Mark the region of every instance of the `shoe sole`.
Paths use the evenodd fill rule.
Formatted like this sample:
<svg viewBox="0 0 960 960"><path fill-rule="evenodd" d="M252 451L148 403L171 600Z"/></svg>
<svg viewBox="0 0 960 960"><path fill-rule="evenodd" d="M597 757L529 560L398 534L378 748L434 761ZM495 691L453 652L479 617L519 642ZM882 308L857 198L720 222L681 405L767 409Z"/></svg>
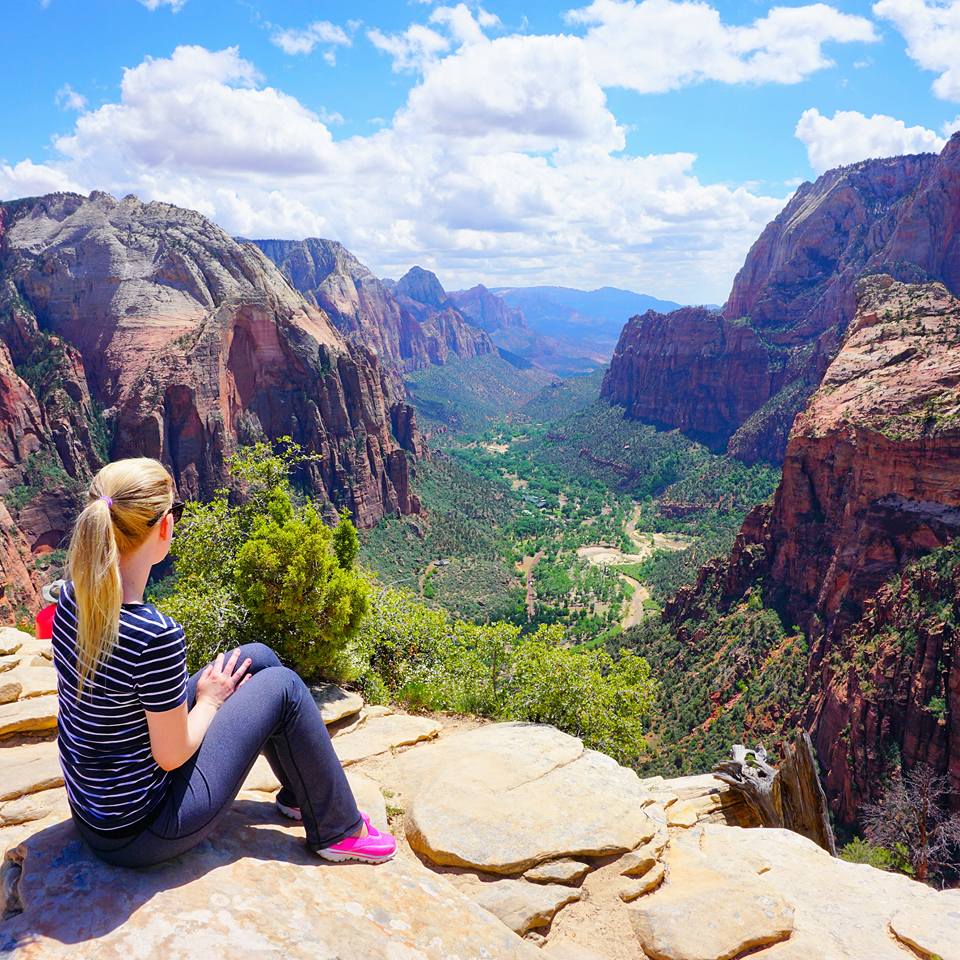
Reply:
<svg viewBox="0 0 960 960"><path fill-rule="evenodd" d="M389 861L395 856L396 851L381 857L325 850L319 850L315 852L322 858L331 862L340 862L353 861L377 864Z"/></svg>

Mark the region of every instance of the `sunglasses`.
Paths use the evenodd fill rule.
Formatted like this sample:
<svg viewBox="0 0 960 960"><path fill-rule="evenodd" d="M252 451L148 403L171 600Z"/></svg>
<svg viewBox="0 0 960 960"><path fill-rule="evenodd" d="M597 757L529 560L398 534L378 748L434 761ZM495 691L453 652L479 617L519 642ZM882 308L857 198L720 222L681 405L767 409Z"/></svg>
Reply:
<svg viewBox="0 0 960 960"><path fill-rule="evenodd" d="M179 523L181 519L185 505L184 501L175 500L170 507L165 510L161 511L148 521L147 526L152 526L168 513L172 515L175 522Z"/></svg>

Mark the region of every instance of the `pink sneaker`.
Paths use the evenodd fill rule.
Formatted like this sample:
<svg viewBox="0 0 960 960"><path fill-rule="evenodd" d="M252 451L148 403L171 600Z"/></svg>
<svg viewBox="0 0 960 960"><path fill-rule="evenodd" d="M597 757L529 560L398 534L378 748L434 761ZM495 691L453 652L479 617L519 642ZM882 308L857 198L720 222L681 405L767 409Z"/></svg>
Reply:
<svg viewBox="0 0 960 960"><path fill-rule="evenodd" d="M347 837L333 845L315 850L317 854L325 860L336 862L350 861L351 860L370 863L381 863L392 859L396 852L397 846L396 839L390 834L372 830L366 837Z"/></svg>

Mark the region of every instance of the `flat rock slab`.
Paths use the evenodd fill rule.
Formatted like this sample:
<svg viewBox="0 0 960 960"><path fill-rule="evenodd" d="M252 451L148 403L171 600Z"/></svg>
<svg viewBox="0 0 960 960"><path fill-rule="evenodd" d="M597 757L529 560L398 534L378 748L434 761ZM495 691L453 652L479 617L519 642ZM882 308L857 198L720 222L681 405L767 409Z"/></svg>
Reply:
<svg viewBox="0 0 960 960"><path fill-rule="evenodd" d="M337 754L344 766L387 752L395 748L434 738L442 728L442 724L430 718L399 714L370 718L354 731L334 738L333 743Z"/></svg>
<svg viewBox="0 0 960 960"><path fill-rule="evenodd" d="M56 670L44 659L44 666L21 665L0 677L0 689L5 682L14 681L21 685L20 699L24 699L57 693L57 681Z"/></svg>
<svg viewBox="0 0 960 960"><path fill-rule="evenodd" d="M960 960L960 890L943 891L936 900L932 898L899 911L891 918L890 929L896 938L911 948L923 958L937 957L941 960Z"/></svg>
<svg viewBox="0 0 960 960"><path fill-rule="evenodd" d="M643 808L651 801L635 773L596 751L584 750L580 741L551 727L532 724L494 724L448 738L409 762L418 775L403 777L412 801L407 808L406 836L414 850L438 864L470 867L493 873L520 873L544 861L567 857L598 856L624 852L650 840L657 828Z"/></svg>
<svg viewBox="0 0 960 960"><path fill-rule="evenodd" d="M590 865L581 861L569 858L562 859L541 863L524 873L524 879L538 883L557 883L573 885L579 882L591 869Z"/></svg>
<svg viewBox="0 0 960 960"><path fill-rule="evenodd" d="M557 911L567 904L579 900L582 894L579 890L555 884L534 884L521 880L508 879L498 880L483 880L469 874L450 876L455 886L482 907L493 914L512 930L519 934L523 934L538 927L548 926Z"/></svg>
<svg viewBox="0 0 960 960"><path fill-rule="evenodd" d="M534 960L540 953L445 880L403 857L381 865L327 864L308 851L293 829L277 824L270 804L240 801L210 838L182 857L146 870L124 870L106 865L89 853L69 822L44 829L8 853L7 875L0 882L12 892L8 905L23 904L23 911L0 925L0 955L11 960L125 960L160 957L166 960L193 960L198 956L229 957L233 960L337 960ZM15 860L23 860L19 876Z"/></svg>
<svg viewBox="0 0 960 960"><path fill-rule="evenodd" d="M634 930L646 954L655 960L730 960L749 949L768 945L787 939L793 930L794 908L761 882L747 877L736 883L708 870L686 869L675 874L672 868L670 883L632 909L631 918Z"/></svg>
<svg viewBox="0 0 960 960"><path fill-rule="evenodd" d="M38 791L60 786L64 783L59 762L57 742L50 741L0 749L0 766L2 773L0 780L0 801L10 801Z"/></svg>
<svg viewBox="0 0 960 960"><path fill-rule="evenodd" d="M310 687L311 693L320 710L325 724L332 724L345 718L359 713L365 704L362 698L358 693L346 691L334 684L327 683Z"/></svg>
<svg viewBox="0 0 960 960"><path fill-rule="evenodd" d="M771 828L747 829L714 824L705 824L675 833L663 855L668 867L668 882L640 903L649 906L665 895L675 881L681 885L686 863L705 865L725 877L718 904L732 899L740 881L751 876L795 908L794 929L789 939L765 949L758 955L768 960L904 960L909 950L890 933L892 916L910 910L917 923L912 934L940 944L938 931L957 929L951 914L956 911L957 899L904 876L834 858L811 841L791 831Z"/></svg>
<svg viewBox="0 0 960 960"><path fill-rule="evenodd" d="M52 694L0 705L0 737L19 732L37 732L56 729L57 719L57 697Z"/></svg>

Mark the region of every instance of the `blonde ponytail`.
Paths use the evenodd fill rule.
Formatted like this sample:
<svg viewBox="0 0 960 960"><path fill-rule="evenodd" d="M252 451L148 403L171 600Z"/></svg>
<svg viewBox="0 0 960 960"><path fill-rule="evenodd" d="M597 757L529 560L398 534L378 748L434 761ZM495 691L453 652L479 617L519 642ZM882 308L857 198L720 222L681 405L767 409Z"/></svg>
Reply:
<svg viewBox="0 0 960 960"><path fill-rule="evenodd" d="M151 521L171 505L173 498L173 480L160 462L150 458L130 458L113 462L103 467L92 480L88 492L88 502L75 521L67 554L67 575L73 582L78 617L77 634L77 670L79 677L77 693L79 699L86 682L107 659L117 643L123 592L119 566L120 556L135 549L145 541L153 527Z"/></svg>

